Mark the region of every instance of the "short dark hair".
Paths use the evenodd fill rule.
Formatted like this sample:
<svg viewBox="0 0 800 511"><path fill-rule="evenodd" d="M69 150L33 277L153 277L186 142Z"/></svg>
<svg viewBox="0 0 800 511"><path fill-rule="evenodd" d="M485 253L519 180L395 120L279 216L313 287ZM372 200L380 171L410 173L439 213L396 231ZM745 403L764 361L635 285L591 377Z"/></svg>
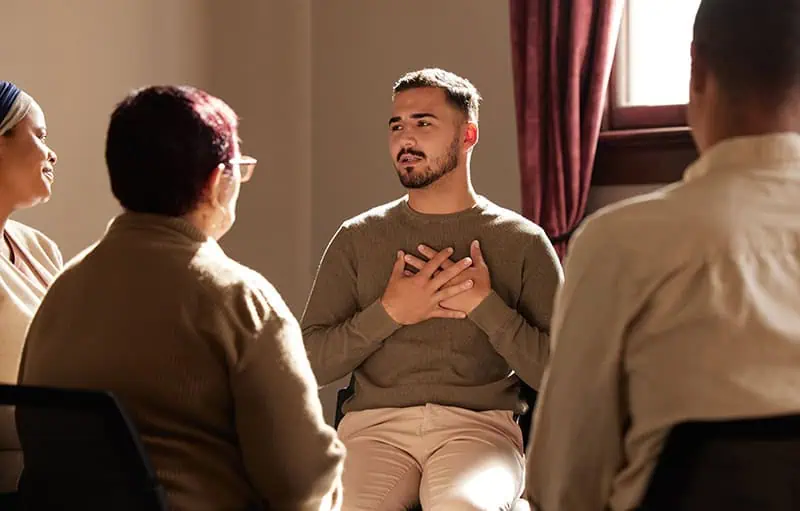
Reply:
<svg viewBox="0 0 800 511"><path fill-rule="evenodd" d="M238 119L231 107L221 100L201 90L187 86L151 86L133 92L117 105L111 117L107 135L105 155L113 194L123 207L134 212L181 216L193 210L200 203L202 191L212 172L219 164L228 162L234 155L238 129Z"/></svg>
<svg viewBox="0 0 800 511"><path fill-rule="evenodd" d="M768 99L772 97L778 101L784 100L785 95L800 84L800 2L794 0L702 0L694 23L694 38L695 52L705 60L710 70L715 76L724 92L736 96L759 96Z"/></svg>
<svg viewBox="0 0 800 511"><path fill-rule="evenodd" d="M477 123L479 114L479 107L482 97L476 88L470 81L451 72L436 68L427 68L405 74L394 84L392 98L394 99L397 94L403 91L416 88L433 87L443 89L448 101L470 120Z"/></svg>

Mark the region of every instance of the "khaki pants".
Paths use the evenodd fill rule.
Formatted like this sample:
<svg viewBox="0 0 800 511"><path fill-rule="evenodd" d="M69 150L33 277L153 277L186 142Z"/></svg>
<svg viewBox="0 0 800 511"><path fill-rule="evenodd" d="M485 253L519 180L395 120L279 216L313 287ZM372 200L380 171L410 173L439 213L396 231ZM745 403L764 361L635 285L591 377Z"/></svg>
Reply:
<svg viewBox="0 0 800 511"><path fill-rule="evenodd" d="M459 408L429 404L424 406L367 410L347 413L341 422L338 432L347 449L343 478L344 496L343 511L401 511L421 501L424 511L493 510L511 510L522 492L524 481L524 463L521 432L510 411L493 411L477 412Z"/></svg>

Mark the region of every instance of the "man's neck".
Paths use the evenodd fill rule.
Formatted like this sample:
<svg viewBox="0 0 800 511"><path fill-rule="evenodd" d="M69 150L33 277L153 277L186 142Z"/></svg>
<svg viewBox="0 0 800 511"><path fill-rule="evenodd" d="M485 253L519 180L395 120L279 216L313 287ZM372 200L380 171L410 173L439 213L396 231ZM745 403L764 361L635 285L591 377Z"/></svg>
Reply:
<svg viewBox="0 0 800 511"><path fill-rule="evenodd" d="M444 178L426 188L409 190L408 197L408 205L415 211L426 214L448 214L455 213L469 209L477 203L478 196L468 180L457 183L442 183Z"/></svg>
<svg viewBox="0 0 800 511"><path fill-rule="evenodd" d="M183 216L182 218L197 229L202 233L209 237L215 238L213 235L212 223L210 220L210 215L202 207L198 207Z"/></svg>
<svg viewBox="0 0 800 511"><path fill-rule="evenodd" d="M714 120L714 125L710 132L710 136L707 146L710 147L725 140L738 137L755 136L792 132L800 134L800 94L781 106L770 108L757 104L741 104L737 107L732 105L719 111L718 115Z"/></svg>

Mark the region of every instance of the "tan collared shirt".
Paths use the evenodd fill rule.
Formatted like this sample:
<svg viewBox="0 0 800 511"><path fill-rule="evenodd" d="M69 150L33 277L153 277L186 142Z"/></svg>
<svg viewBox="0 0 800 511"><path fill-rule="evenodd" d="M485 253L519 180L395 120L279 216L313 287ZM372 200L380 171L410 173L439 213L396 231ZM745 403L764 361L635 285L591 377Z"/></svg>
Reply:
<svg viewBox="0 0 800 511"><path fill-rule="evenodd" d="M685 172L684 182L606 208L589 219L576 237L565 264L566 283L558 294L552 326L553 355L539 403L528 460L527 493L535 505L545 511L633 510L644 494L666 434L673 425L688 419L751 417L800 412L800 134L777 134L733 139L715 145Z"/></svg>

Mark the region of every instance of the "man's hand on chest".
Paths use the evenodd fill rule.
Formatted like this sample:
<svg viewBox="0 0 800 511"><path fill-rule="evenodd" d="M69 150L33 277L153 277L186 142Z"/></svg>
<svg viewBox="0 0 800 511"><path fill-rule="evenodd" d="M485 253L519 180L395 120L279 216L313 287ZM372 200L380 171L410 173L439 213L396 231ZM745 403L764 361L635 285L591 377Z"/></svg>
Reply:
<svg viewBox="0 0 800 511"><path fill-rule="evenodd" d="M452 286L457 286L467 281L472 281L473 285L470 289L440 302L440 306L446 309L463 312L465 314L469 314L489 296L492 290L489 270L480 248L479 242L475 239L470 246L470 256L472 260L472 265L446 282L443 287L445 289ZM410 254L405 255L405 262L418 270L420 270L432 261L439 252L424 244L417 247L421 258ZM439 266L437 271L433 275L435 276L451 267L456 263L449 259L445 259Z"/></svg>

